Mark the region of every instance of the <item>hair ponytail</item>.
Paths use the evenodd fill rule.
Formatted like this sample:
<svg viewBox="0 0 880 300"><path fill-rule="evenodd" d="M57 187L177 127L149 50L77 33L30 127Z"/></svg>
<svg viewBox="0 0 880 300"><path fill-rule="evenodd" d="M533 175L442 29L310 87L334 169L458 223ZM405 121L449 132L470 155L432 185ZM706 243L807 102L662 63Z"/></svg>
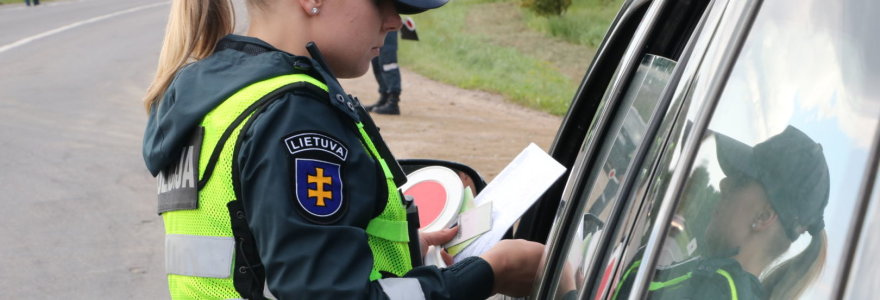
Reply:
<svg viewBox="0 0 880 300"><path fill-rule="evenodd" d="M812 281L815 280L824 265L827 248L827 239L825 230L822 230L816 234L811 236L810 244L799 254L769 271L767 276L762 281L767 293L769 299L796 299Z"/></svg>
<svg viewBox="0 0 880 300"><path fill-rule="evenodd" d="M160 101L175 75L186 63L204 58L212 53L217 42L224 36L232 33L234 28L234 18L233 7L230 0L173 0L163 44L155 77L144 98L144 104L147 111Z"/></svg>

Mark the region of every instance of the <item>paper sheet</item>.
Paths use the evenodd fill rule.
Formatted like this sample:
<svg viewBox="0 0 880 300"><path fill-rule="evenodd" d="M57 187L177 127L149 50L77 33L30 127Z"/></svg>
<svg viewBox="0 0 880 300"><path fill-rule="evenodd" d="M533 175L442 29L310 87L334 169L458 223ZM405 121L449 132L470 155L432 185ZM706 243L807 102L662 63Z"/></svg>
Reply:
<svg viewBox="0 0 880 300"><path fill-rule="evenodd" d="M492 229L479 237L454 257L456 262L471 256L477 256L487 251L500 240L505 233L525 212L565 171L565 167L557 162L535 144L530 144L520 153L501 172L474 200L476 207L492 201Z"/></svg>
<svg viewBox="0 0 880 300"><path fill-rule="evenodd" d="M491 206L492 202L489 202L483 205L466 211L460 214L458 224L459 229L457 235L450 241L443 246L449 248L467 241L490 230L492 225L491 220L492 209Z"/></svg>

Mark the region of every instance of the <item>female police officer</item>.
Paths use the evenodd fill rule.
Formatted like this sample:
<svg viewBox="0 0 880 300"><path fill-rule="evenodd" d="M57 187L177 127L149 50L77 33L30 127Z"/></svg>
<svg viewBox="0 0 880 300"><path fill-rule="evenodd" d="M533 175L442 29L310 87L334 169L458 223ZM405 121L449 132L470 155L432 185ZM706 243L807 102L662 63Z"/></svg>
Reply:
<svg viewBox="0 0 880 300"><path fill-rule="evenodd" d="M368 115L352 97L343 91L336 79L364 75L372 58L377 55L386 33L401 27L399 13L416 13L443 5L445 0L247 0L250 22L247 36L230 35L233 25L229 0L174 0L156 77L144 101L150 113L143 148L146 164L159 181L159 209L166 227L166 270L172 298L262 298L270 293L278 298L335 299L371 298L444 299L485 298L496 292L517 295L528 293L543 246L525 241L502 241L482 256L468 259L444 269L414 266L409 255L420 247L410 247L405 211L397 188L404 178ZM440 244L452 238L453 229L422 238L429 244Z"/></svg>

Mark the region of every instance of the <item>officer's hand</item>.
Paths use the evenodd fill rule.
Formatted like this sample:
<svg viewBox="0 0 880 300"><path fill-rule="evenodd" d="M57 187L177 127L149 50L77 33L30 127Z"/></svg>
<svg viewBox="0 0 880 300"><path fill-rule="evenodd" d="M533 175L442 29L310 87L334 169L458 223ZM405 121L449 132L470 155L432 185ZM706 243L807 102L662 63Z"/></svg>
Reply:
<svg viewBox="0 0 880 300"><path fill-rule="evenodd" d="M424 259L428 246L439 246L447 243L453 239L458 232L458 226L433 232L423 232L419 234L420 240L420 250L422 259ZM448 266L451 265L452 257L444 250L442 250L441 255Z"/></svg>
<svg viewBox="0 0 880 300"><path fill-rule="evenodd" d="M527 296L531 291L539 266L544 249L544 245L534 242L523 240L502 240L481 256L485 260L489 263L493 270L495 278L493 289L493 293L501 293L509 296L520 297Z"/></svg>

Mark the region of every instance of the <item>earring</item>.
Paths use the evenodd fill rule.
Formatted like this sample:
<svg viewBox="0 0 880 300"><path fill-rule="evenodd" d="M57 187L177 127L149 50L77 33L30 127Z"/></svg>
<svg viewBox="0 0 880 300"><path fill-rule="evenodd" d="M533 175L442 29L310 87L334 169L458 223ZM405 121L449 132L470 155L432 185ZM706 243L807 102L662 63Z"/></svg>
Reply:
<svg viewBox="0 0 880 300"><path fill-rule="evenodd" d="M755 223L752 223L751 225L751 229L754 230L759 226Z"/></svg>
<svg viewBox="0 0 880 300"><path fill-rule="evenodd" d="M312 7L310 13L313 15L317 15L319 13L319 9L316 7Z"/></svg>

